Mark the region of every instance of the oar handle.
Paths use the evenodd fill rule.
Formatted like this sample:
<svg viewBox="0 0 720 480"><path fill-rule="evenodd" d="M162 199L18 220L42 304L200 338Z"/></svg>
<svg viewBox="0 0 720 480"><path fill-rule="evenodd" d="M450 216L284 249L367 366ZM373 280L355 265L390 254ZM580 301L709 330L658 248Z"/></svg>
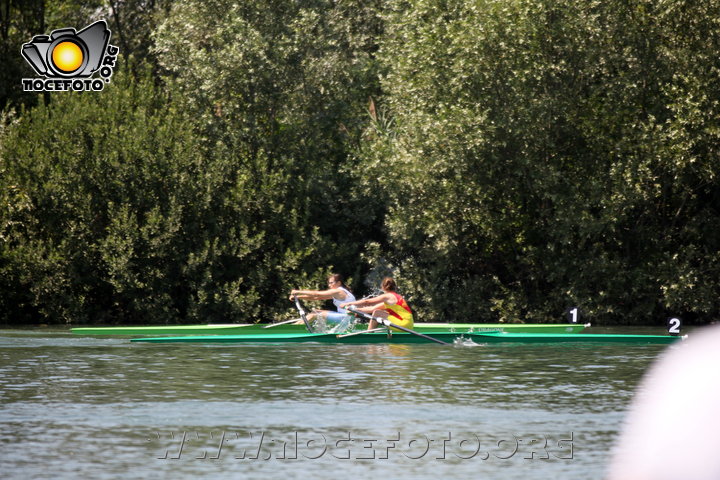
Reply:
<svg viewBox="0 0 720 480"><path fill-rule="evenodd" d="M293 298L297 309L308 331L308 332L313 333L313 330L308 320L307 320L305 312L302 307L297 296L298 295L293 295Z"/></svg>

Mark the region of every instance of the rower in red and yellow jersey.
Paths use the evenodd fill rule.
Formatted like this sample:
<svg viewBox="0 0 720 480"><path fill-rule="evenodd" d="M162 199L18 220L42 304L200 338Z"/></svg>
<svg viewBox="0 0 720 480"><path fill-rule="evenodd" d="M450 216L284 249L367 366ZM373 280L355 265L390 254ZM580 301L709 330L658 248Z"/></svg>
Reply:
<svg viewBox="0 0 720 480"><path fill-rule="evenodd" d="M375 297L342 304L341 307L346 308L351 305L355 305L358 311L371 314L374 317L379 317L387 319L394 324L407 328L412 329L414 325L414 320L412 310L404 298L396 293L397 286L393 278L387 276L382 282L381 287L383 294ZM377 328L378 324L375 320L371 320L367 329L372 329Z"/></svg>
<svg viewBox="0 0 720 480"><path fill-rule="evenodd" d="M391 304L384 302L384 307L388 314L388 319L395 324L403 327L412 329L414 325L414 320L412 311L403 297L393 291L386 292L395 298L395 303Z"/></svg>

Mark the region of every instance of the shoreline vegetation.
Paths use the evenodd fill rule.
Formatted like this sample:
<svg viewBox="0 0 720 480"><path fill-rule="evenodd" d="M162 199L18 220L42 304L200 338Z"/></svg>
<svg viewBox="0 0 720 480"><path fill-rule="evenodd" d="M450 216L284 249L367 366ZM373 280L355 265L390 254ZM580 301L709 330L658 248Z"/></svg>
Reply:
<svg viewBox="0 0 720 480"><path fill-rule="evenodd" d="M581 321L601 325L662 325L672 315L699 326L720 317L720 1L583 0L333 1L130 0L126 2L37 0L7 4L0 19L1 46L5 63L0 80L0 325L38 325L250 323L291 318L293 308L284 294L291 288L318 288L329 272L342 272L358 298L372 292L384 275L392 275L422 322L565 323L567 308L580 307ZM81 28L105 18L119 52L112 79L100 92L22 92L22 79L36 75L19 53L23 43L59 28Z"/></svg>

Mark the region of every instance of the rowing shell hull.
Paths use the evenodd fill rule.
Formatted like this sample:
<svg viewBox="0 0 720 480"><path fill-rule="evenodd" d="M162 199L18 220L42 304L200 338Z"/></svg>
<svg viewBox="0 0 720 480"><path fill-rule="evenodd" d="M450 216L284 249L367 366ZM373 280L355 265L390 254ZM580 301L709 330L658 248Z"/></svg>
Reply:
<svg viewBox="0 0 720 480"><path fill-rule="evenodd" d="M130 336L147 335L223 335L246 334L299 334L307 332L305 325L283 325L266 329L263 324L239 324L211 325L149 326L127 327L87 327L71 329L72 333L82 335L126 335ZM416 323L413 329L421 333L440 332L501 332L526 333L577 333L583 330L588 325L578 324L478 324L468 323L458 324L436 323Z"/></svg>
<svg viewBox="0 0 720 480"><path fill-rule="evenodd" d="M214 335L147 338L135 338L131 342L168 343L303 343L308 342L338 344L401 344L430 343L428 339L409 333L394 333L390 335L383 333L372 333L347 336L340 336L333 334L320 334L304 333L298 334ZM449 343L471 340L476 343L591 343L610 344L618 343L641 344L668 344L683 338L666 335L587 334L519 333L498 332L478 333L460 333L459 332L433 332L429 334L434 338Z"/></svg>

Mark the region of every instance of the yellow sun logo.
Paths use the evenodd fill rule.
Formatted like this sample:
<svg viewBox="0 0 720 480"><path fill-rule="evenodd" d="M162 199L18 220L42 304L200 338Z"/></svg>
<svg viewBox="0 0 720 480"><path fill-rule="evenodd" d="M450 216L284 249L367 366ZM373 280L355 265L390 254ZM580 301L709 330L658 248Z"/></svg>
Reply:
<svg viewBox="0 0 720 480"><path fill-rule="evenodd" d="M82 66L83 62L83 53L80 47L76 43L69 41L65 41L56 45L52 53L52 60L54 65L63 72L69 73L73 72Z"/></svg>

